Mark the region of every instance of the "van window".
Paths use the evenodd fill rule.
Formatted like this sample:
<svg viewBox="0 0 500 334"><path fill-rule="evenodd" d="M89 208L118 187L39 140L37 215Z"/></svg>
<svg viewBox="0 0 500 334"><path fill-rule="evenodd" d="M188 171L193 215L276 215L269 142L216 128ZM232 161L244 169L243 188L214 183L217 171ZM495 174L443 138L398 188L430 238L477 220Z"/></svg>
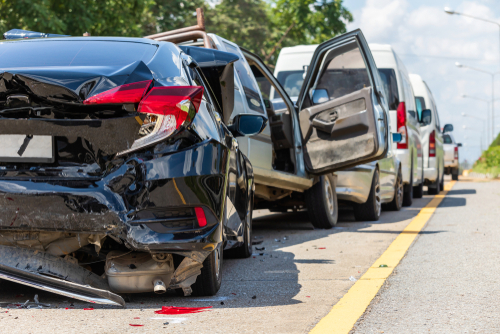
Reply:
<svg viewBox="0 0 500 334"><path fill-rule="evenodd" d="M453 144L451 137L448 135L443 135L443 138L444 144Z"/></svg>
<svg viewBox="0 0 500 334"><path fill-rule="evenodd" d="M260 113L265 114L264 108L263 108L260 94L259 93L259 88L256 83L254 79L253 74L251 70L246 62L242 60L242 56L237 48L225 42L224 44L228 52L232 53L241 58L233 64L236 72L242 84L248 107L252 110Z"/></svg>
<svg viewBox="0 0 500 334"><path fill-rule="evenodd" d="M396 76L394 69L379 69L379 74L383 82L385 90L386 90L388 99L389 109L392 110L397 110L399 103L399 96L397 83Z"/></svg>
<svg viewBox="0 0 500 334"><path fill-rule="evenodd" d="M298 97L304 80L304 76L305 72L302 70L296 70L294 71L283 71L279 72L277 78L280 83L290 97ZM278 98L279 96L276 92L273 98Z"/></svg>
<svg viewBox="0 0 500 334"><path fill-rule="evenodd" d="M425 101L423 97L418 97L418 95L415 99L416 108L418 115L418 119L421 119L421 115L423 110L427 109L426 106Z"/></svg>
<svg viewBox="0 0 500 334"><path fill-rule="evenodd" d="M359 48L357 44L353 43L349 49L343 47L340 51L337 49L332 50L326 54L319 78L310 93L321 97L317 98L313 96L311 100L316 100L315 104L320 104L330 100L339 98L367 87L371 87L371 83L365 63Z"/></svg>

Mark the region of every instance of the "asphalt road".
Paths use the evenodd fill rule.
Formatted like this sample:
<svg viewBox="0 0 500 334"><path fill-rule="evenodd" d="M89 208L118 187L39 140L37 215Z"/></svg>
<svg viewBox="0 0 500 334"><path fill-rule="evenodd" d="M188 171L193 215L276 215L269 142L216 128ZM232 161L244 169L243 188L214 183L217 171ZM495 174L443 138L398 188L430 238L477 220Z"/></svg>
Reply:
<svg viewBox="0 0 500 334"><path fill-rule="evenodd" d="M162 295L146 294L136 295L125 309L103 306L93 306L94 310L84 310L92 305L5 281L0 281L0 315L1 333L105 333L164 332L183 333L187 332L210 333L307 333L355 283L349 277L359 278L386 249L402 230L430 200L429 196L414 201L414 205L399 212L384 212L379 222L355 222L351 212L341 212L339 225L331 230L315 230L307 220L307 213L270 214L262 211L254 214L254 237L263 243L254 247L266 247L263 251L255 250L255 256L248 259L224 259L223 284L217 296L210 298L177 297L171 294ZM485 183L458 183L438 210L425 230L412 247L409 254L383 289L356 328L361 333L406 332L405 320L415 322L414 332L422 332L423 324L417 321L432 311L431 318L445 325L445 319L455 319L450 325L469 324L491 317L498 309L485 310L499 298L495 277L498 272L498 225L493 224L499 215L500 182ZM213 307L205 312L172 316L154 314L163 306L194 307ZM50 304L51 308L26 310L7 308L7 304L32 300L36 292L41 302ZM463 302L468 304L463 313L468 313L469 319L454 317L451 312L458 313ZM447 299L457 301L456 305L446 303ZM456 279L461 288L451 286ZM397 293L389 295L395 286ZM422 307L420 314L414 307ZM490 318L490 325L497 320ZM398 323L403 327L393 327Z"/></svg>
<svg viewBox="0 0 500 334"><path fill-rule="evenodd" d="M355 327L354 333L500 333L500 213L500 182L483 182L479 183L457 182L442 203L406 255Z"/></svg>

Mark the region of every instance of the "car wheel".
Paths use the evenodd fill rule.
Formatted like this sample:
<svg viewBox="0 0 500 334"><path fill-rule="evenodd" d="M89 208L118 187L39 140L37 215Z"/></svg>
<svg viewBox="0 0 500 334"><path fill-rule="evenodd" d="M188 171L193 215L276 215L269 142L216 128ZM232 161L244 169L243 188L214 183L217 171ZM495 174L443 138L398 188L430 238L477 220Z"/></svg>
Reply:
<svg viewBox="0 0 500 334"><path fill-rule="evenodd" d="M452 180L457 181L458 181L458 176L459 172L458 168L454 168L451 173L452 175Z"/></svg>
<svg viewBox="0 0 500 334"><path fill-rule="evenodd" d="M410 181L408 185L404 185L403 202L403 206L410 206L412 205L413 193L413 168L411 171Z"/></svg>
<svg viewBox="0 0 500 334"><path fill-rule="evenodd" d="M203 263L203 266L201 270L201 274L197 277L196 281L191 287L193 292L192 293L193 296L214 296L218 291L220 289L222 277L222 263L223 261L222 244L221 244L213 250L205 260Z"/></svg>
<svg viewBox="0 0 500 334"><path fill-rule="evenodd" d="M421 180L420 184L413 189L413 198L422 198L424 193L423 187L424 185L424 179L423 164L422 166L422 171Z"/></svg>
<svg viewBox="0 0 500 334"><path fill-rule="evenodd" d="M439 173L438 171L438 175L436 179L432 184L428 186L428 194L432 195L436 195L439 194L440 190L440 178Z"/></svg>
<svg viewBox="0 0 500 334"><path fill-rule="evenodd" d="M381 196L380 177L378 169L375 169L372 182L369 196L366 202L362 204L354 204L354 216L357 221L376 221L380 218L381 212Z"/></svg>
<svg viewBox="0 0 500 334"><path fill-rule="evenodd" d="M440 191L443 191L444 189L444 174L441 178L440 185Z"/></svg>
<svg viewBox="0 0 500 334"><path fill-rule="evenodd" d="M234 255L239 258L247 258L251 256L253 251L252 246L252 210L250 210L250 211L247 215L244 225L243 237L244 241L242 245L235 248L234 249ZM253 210L253 206L252 204L252 208Z"/></svg>
<svg viewBox="0 0 500 334"><path fill-rule="evenodd" d="M394 195L393 200L389 203L386 206L388 210L395 211L399 211L401 208L403 204L404 188L401 170L399 170L394 187Z"/></svg>
<svg viewBox="0 0 500 334"><path fill-rule="evenodd" d="M309 217L314 227L319 228L328 229L333 227L336 225L338 218L338 204L335 186L336 186L334 177L331 175L325 175L320 177L320 180L304 193Z"/></svg>

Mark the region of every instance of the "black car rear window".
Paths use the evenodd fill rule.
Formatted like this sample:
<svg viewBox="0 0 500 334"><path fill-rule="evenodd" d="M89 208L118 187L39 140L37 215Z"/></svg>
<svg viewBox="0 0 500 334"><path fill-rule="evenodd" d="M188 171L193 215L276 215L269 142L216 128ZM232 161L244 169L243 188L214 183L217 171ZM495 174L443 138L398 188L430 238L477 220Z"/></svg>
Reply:
<svg viewBox="0 0 500 334"><path fill-rule="evenodd" d="M443 135L443 140L445 144L451 144L453 143L451 137L448 135Z"/></svg>
<svg viewBox="0 0 500 334"><path fill-rule="evenodd" d="M149 44L133 42L113 41L67 41L46 40L42 41L10 42L0 43L0 68L38 67L45 66L122 66L130 64L141 59L145 64L149 62L157 50L157 46Z"/></svg>
<svg viewBox="0 0 500 334"><path fill-rule="evenodd" d="M389 110L397 110L399 103L399 98L397 82L396 75L394 69L379 69L379 73L382 80L388 96Z"/></svg>

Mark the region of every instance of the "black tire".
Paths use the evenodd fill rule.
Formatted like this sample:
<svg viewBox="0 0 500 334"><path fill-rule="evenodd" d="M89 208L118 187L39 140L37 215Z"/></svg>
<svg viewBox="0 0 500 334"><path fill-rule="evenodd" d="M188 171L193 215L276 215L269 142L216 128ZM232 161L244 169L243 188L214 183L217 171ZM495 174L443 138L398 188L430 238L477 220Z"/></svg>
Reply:
<svg viewBox="0 0 500 334"><path fill-rule="evenodd" d="M201 274L197 278L195 283L191 287L193 296L215 296L219 289L220 289L222 277L222 265L223 257L222 244L220 244L215 250L210 253L203 263L203 266L201 270Z"/></svg>
<svg viewBox="0 0 500 334"><path fill-rule="evenodd" d="M394 189L394 195L393 199L390 203L386 204L384 208L391 211L400 211L401 208L403 204L404 188L401 170L398 170L398 175L395 182Z"/></svg>
<svg viewBox="0 0 500 334"><path fill-rule="evenodd" d="M440 191L444 191L444 175L441 176L440 187Z"/></svg>
<svg viewBox="0 0 500 334"><path fill-rule="evenodd" d="M457 181L458 181L459 172L458 168L454 168L454 170L453 168L451 172L452 176L452 180Z"/></svg>
<svg viewBox="0 0 500 334"><path fill-rule="evenodd" d="M403 202L403 206L407 207L412 205L413 195L413 169L411 169L411 172L410 181L408 185L404 185Z"/></svg>
<svg viewBox="0 0 500 334"><path fill-rule="evenodd" d="M381 198L380 179L380 175L378 169L375 169L371 185L370 193L366 202L362 204L354 204L354 216L357 221L376 221L380 218L381 212Z"/></svg>
<svg viewBox="0 0 500 334"><path fill-rule="evenodd" d="M436 179L433 183L428 186L428 194L431 195L435 195L439 194L440 190L440 183L439 168L438 170L438 175Z"/></svg>
<svg viewBox="0 0 500 334"><path fill-rule="evenodd" d="M423 169L422 167L422 172L421 183L417 186L413 188L413 198L422 198L424 193L423 187L424 185L424 178Z"/></svg>
<svg viewBox="0 0 500 334"><path fill-rule="evenodd" d="M335 179L331 174L329 175L320 176L320 180L305 192L305 200L309 218L315 228L329 229L335 226L338 220L338 205L336 191L336 184Z"/></svg>
<svg viewBox="0 0 500 334"><path fill-rule="evenodd" d="M244 224L244 230L243 237L244 241L242 245L239 246L232 249L234 256L238 258L247 258L251 256L253 251L252 246L252 211L251 209ZM253 210L253 204L252 207Z"/></svg>

